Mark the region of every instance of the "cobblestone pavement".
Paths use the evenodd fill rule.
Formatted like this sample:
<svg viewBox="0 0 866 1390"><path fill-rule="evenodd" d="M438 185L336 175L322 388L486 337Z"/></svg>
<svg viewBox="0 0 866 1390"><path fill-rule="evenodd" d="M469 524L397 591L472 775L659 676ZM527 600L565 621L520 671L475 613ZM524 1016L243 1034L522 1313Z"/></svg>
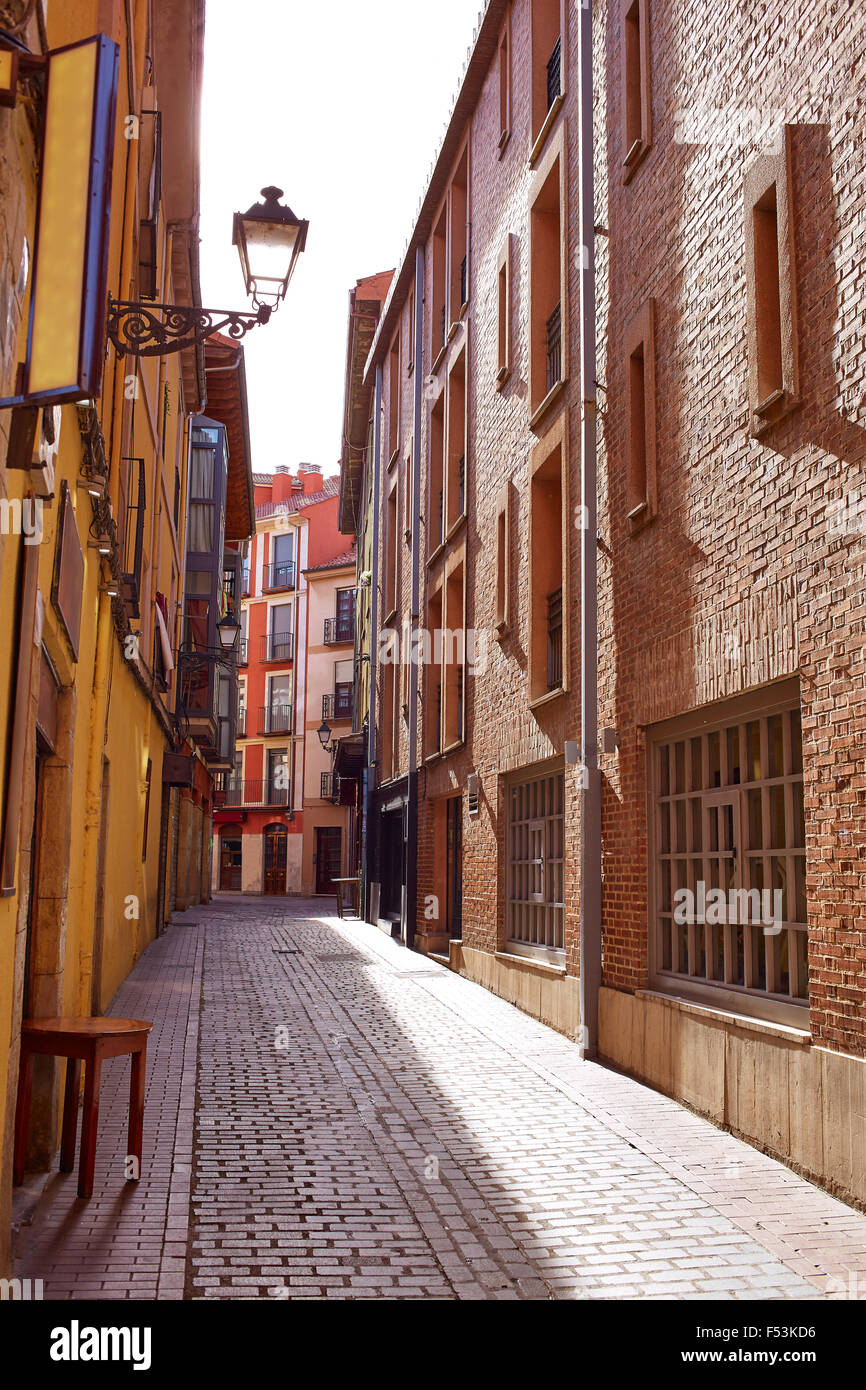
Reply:
<svg viewBox="0 0 866 1390"><path fill-rule="evenodd" d="M329 901L220 899L154 943L117 996L112 1014L155 1019L149 1057L142 1182L124 1184L127 1060L105 1064L95 1194L90 1204L75 1197L75 1175L53 1175L34 1219L17 1238L17 1274L44 1280L46 1298L802 1299L866 1295L866 1218L671 1100L602 1067L579 1061L574 1045L504 1002L361 923L324 917Z"/></svg>

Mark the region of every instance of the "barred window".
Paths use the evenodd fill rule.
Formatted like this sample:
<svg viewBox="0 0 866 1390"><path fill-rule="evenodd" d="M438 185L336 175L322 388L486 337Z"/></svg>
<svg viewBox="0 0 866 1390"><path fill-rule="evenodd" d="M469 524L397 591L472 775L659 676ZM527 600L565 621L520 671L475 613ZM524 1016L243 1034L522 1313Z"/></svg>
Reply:
<svg viewBox="0 0 866 1390"><path fill-rule="evenodd" d="M508 790L508 900L507 926L508 948L518 953L537 954L560 952L564 949L564 774L559 770L511 784Z"/></svg>
<svg viewBox="0 0 866 1390"><path fill-rule="evenodd" d="M728 720L663 726L650 740L649 753L652 778L650 841L655 861L651 893L655 978L668 987L694 986L708 1000L722 992L730 996L728 1006L794 1023L809 999L802 739L798 702L745 709L741 700Z"/></svg>

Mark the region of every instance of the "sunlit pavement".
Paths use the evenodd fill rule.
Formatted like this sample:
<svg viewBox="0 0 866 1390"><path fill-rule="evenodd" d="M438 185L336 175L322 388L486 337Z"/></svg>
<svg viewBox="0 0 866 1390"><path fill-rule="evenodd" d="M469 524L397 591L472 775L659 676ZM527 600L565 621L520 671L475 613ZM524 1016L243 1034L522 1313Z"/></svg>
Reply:
<svg viewBox="0 0 866 1390"><path fill-rule="evenodd" d="M866 1218L671 1100L603 1067L580 1061L574 1045L491 994L401 946L367 924L331 918L332 900L221 898L207 908L191 909L141 958L109 1012L155 1020L148 1060L143 1174L139 1184L124 1182L128 1059L104 1066L95 1190L90 1203L76 1198L76 1174L52 1175L32 1223L18 1235L16 1274L44 1280L45 1298L792 1299L866 1296Z"/></svg>

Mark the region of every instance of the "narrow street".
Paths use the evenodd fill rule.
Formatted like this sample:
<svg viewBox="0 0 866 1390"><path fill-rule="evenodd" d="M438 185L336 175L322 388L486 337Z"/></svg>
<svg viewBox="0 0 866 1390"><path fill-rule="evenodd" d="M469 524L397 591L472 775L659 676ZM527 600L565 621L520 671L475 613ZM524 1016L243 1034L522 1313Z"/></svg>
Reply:
<svg viewBox="0 0 866 1390"><path fill-rule="evenodd" d="M17 1236L17 1275L43 1279L46 1299L86 1298L801 1299L866 1292L866 1218L672 1101L612 1071L579 1061L574 1045L501 1000L394 942L369 925L321 916L325 901L223 899L193 912L150 947L116 998L111 1013L155 1020L148 1065L143 1177L138 1185L124 1183L128 1061L105 1064L94 1198L77 1200L75 1174L53 1174L32 1220Z"/></svg>

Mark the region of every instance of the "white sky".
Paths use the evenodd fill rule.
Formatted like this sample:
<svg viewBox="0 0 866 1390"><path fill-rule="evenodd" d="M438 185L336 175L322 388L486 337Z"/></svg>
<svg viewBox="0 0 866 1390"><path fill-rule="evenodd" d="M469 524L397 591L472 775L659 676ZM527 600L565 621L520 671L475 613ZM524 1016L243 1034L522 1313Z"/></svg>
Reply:
<svg viewBox="0 0 866 1390"><path fill-rule="evenodd" d="M270 473L277 464L319 463L328 474L336 471L341 442L349 290L360 277L395 267L404 247L460 78L483 0L303 0L207 0L202 160L202 296L206 307L247 308L237 251L231 245L232 214L259 200L259 190L268 183L280 186L295 214L311 221L306 252L301 256L286 300L269 325L255 329L245 338L254 470Z"/></svg>

